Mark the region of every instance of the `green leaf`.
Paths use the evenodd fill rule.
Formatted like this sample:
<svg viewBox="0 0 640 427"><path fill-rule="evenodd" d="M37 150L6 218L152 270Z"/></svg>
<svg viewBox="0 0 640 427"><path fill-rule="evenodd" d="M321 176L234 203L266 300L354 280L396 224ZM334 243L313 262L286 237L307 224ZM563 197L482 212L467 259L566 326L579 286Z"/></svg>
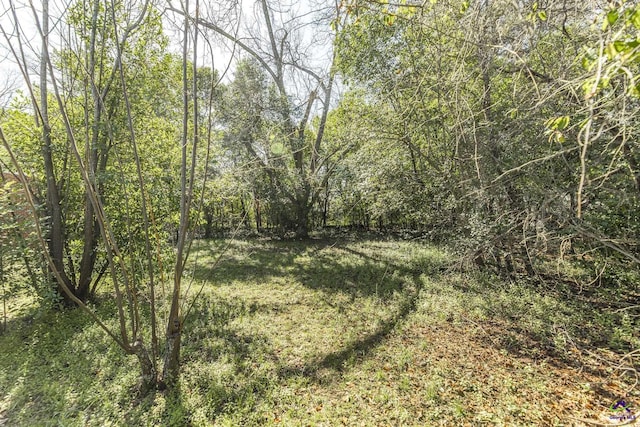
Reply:
<svg viewBox="0 0 640 427"><path fill-rule="evenodd" d="M284 152L284 145L280 142L276 142L271 145L271 150L274 155L282 155Z"/></svg>
<svg viewBox="0 0 640 427"><path fill-rule="evenodd" d="M539 12L538 13L538 17L541 21L545 21L547 20L547 16L546 11L542 10Z"/></svg>
<svg viewBox="0 0 640 427"><path fill-rule="evenodd" d="M633 49L628 43L620 40L616 40L605 47L605 52L609 60L614 59L618 54L626 52L628 50Z"/></svg>
<svg viewBox="0 0 640 427"><path fill-rule="evenodd" d="M557 127L559 129L566 129L570 122L570 117L568 116L563 116L558 118Z"/></svg>
<svg viewBox="0 0 640 427"><path fill-rule="evenodd" d="M387 14L385 15L384 16L384 23L388 26L392 26L396 19L396 17L395 15Z"/></svg>
<svg viewBox="0 0 640 427"><path fill-rule="evenodd" d="M582 91L585 93L585 97L588 99L595 95L595 92L593 87L594 85L594 78L590 78L585 80L582 84Z"/></svg>
<svg viewBox="0 0 640 427"><path fill-rule="evenodd" d="M463 0L461 7L460 12L463 13L467 11L470 5L470 2L466 0L464 2Z"/></svg>
<svg viewBox="0 0 640 427"><path fill-rule="evenodd" d="M558 117L555 117L550 119L546 121L545 126L550 129L555 131L562 130L567 128L570 122L570 117L568 116L562 116Z"/></svg>
<svg viewBox="0 0 640 427"><path fill-rule="evenodd" d="M629 47L627 48L633 49L638 48L636 47L640 46L640 40L632 40L634 41L630 41L626 42L626 45Z"/></svg>
<svg viewBox="0 0 640 427"><path fill-rule="evenodd" d="M595 59L587 55L585 55L582 59L582 67L590 72L592 70L595 63Z"/></svg>
<svg viewBox="0 0 640 427"><path fill-rule="evenodd" d="M610 25L614 25L617 21L619 17L619 14L617 10L616 9L609 11L607 14L607 21L609 24Z"/></svg>
<svg viewBox="0 0 640 427"><path fill-rule="evenodd" d="M617 52L624 52L630 49L631 48L630 43L620 40L617 40L613 42L613 44Z"/></svg>
<svg viewBox="0 0 640 427"><path fill-rule="evenodd" d="M635 11L632 14L629 20L633 26L637 29L640 29L640 7L637 7Z"/></svg>

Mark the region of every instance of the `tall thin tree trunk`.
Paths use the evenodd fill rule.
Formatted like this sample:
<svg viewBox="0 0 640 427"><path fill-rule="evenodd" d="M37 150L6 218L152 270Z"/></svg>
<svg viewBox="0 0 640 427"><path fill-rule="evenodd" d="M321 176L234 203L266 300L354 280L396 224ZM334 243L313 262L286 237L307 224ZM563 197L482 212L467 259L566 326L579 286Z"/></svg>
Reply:
<svg viewBox="0 0 640 427"><path fill-rule="evenodd" d="M96 60L96 42L98 27L98 16L100 9L100 1L95 0L92 12L87 65L89 75L85 77L85 85L90 85L93 104L93 126L91 137L87 137L85 145L86 165L91 177L95 180L98 167L98 145L100 134L100 124L102 116L102 99L97 86L99 82L88 83L90 79L95 76ZM100 233L94 210L88 191L85 190L83 244L83 251L80 266L80 273L76 294L83 302L88 297L96 262L96 250ZM86 115L88 120L88 107ZM96 181L96 188L99 188Z"/></svg>
<svg viewBox="0 0 640 427"><path fill-rule="evenodd" d="M0 286L2 286L2 290L3 296L2 294L3 310L3 325L2 332L5 332L7 329L7 303L6 305L7 298L6 285L5 280L4 267L2 249L0 242Z"/></svg>
<svg viewBox="0 0 640 427"><path fill-rule="evenodd" d="M249 216L245 206L244 197L242 196L240 197L241 211L241 215L243 223L245 228L249 229L250 227Z"/></svg>
<svg viewBox="0 0 640 427"><path fill-rule="evenodd" d="M327 226L327 221L329 206L329 189L328 182L325 188L325 194L323 206L322 221L322 226L325 227Z"/></svg>
<svg viewBox="0 0 640 427"><path fill-rule="evenodd" d="M261 208L260 201L255 192L254 193L254 207L255 213L256 227L258 232L260 232L262 228L262 221Z"/></svg>
<svg viewBox="0 0 640 427"><path fill-rule="evenodd" d="M189 91L187 67L188 61L190 27L189 10L189 1L185 0L184 34L182 63L183 95L183 120L181 156L180 217L174 276L174 284L171 305L166 333L166 349L162 382L166 384L175 384L178 380L180 364L180 354L182 327L182 320L180 310L181 283L186 261L186 245L189 226L189 215L193 192L196 157L199 134L198 124L197 69L197 60L199 4L198 0L195 1L195 27L193 33L193 57L192 61L193 77L193 85L191 89L193 94L193 143L191 147L191 162L188 161L189 129Z"/></svg>
<svg viewBox="0 0 640 427"><path fill-rule="evenodd" d="M48 53L49 11L49 0L42 0L42 47L40 69L40 90L41 100L40 111L42 126L42 145L41 150L43 155L46 183L46 204L48 229L47 234L47 241L50 255L59 278L65 283L58 283L58 289L65 302L70 305L72 301L64 291L63 286L75 293L75 287L65 272L64 261L64 230L61 200L55 174L52 150L51 129L48 114L47 65L49 60Z"/></svg>

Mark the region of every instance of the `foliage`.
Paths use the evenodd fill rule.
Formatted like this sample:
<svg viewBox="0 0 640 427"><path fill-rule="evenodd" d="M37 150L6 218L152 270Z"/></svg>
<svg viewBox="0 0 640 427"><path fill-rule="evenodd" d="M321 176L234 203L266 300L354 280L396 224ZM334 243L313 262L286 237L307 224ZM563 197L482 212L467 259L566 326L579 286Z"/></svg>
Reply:
<svg viewBox="0 0 640 427"><path fill-rule="evenodd" d="M620 94L633 94L637 6L626 4L603 15L608 38L600 42L600 29L586 23L592 18L590 7L578 1L573 8L537 2L466 2L459 9L459 2L439 1L421 5L366 2L345 2L348 21L337 42L338 65L353 87L364 91L364 105L350 116L370 118L359 121L362 148L344 163L342 175L356 182L365 217L385 226L419 229L434 239L444 240L482 267L492 266L503 273L523 272L532 277L545 256L591 249L606 242L604 252L632 253L637 245L637 221L629 215L638 208L637 150L634 141L635 103ZM601 90L596 97L589 88L586 99L581 96L581 87L591 88L595 82ZM629 268L625 260L615 268Z"/></svg>
<svg viewBox="0 0 640 427"><path fill-rule="evenodd" d="M175 385L174 379L179 369L180 340L183 318L181 307L183 270L197 214L192 207L199 189L195 180L198 163L206 159L200 144L200 123L211 118L211 109L198 110L201 98L214 93L216 74L187 61L187 44L182 59L169 53L160 12L151 2L110 3L97 0L89 2L71 2L53 18L49 12L49 2L44 1L41 10L31 9L41 41L39 87L30 84L28 73L24 74L30 105L24 103L11 107L1 123L0 136L9 172L20 183L27 226L14 236L27 235L31 226L44 261L41 275L58 290L67 307L78 305L126 354L137 356L141 373L140 392L144 394L157 387ZM7 42L18 45L10 52L23 71L30 67L23 53L23 23L18 20L13 1L7 11L14 32L1 31ZM100 318L103 313L88 304L100 284L105 282L114 299L111 308L117 314L118 324L108 324ZM160 351L159 323L166 323L165 350ZM185 39L198 32L186 20L183 30ZM211 125L204 127L203 138L210 143ZM49 22L61 24L50 34ZM196 178L205 183L206 172ZM164 361L163 369L157 368L160 360ZM197 85L208 80L209 86ZM27 122L29 112L34 118Z"/></svg>

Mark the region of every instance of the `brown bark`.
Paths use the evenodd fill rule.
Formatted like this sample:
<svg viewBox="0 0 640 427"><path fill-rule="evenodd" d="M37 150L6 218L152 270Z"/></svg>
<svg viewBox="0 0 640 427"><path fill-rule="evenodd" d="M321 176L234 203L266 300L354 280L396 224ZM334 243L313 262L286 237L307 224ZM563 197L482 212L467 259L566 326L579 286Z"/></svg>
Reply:
<svg viewBox="0 0 640 427"><path fill-rule="evenodd" d="M85 301L89 293L95 266L96 256L96 250L100 233L94 209L88 193L86 191L84 206L83 252L80 264L80 274L76 294L81 300ZM86 164L91 176L95 179L98 166L98 144L100 136L98 125L102 117L102 99L95 82L89 83L90 76L86 78L85 85L91 85L91 95L94 103L93 110L93 128L91 138L87 137L85 150L87 158ZM98 26L97 21L101 3L95 0L92 15L91 34L88 49L88 70L91 75L95 75L96 61L96 41ZM106 169L106 152L103 157L104 166ZM87 107L87 117L89 110Z"/></svg>
<svg viewBox="0 0 640 427"><path fill-rule="evenodd" d="M260 232L262 228L262 218L260 200L254 192L254 206L256 225L257 231Z"/></svg>

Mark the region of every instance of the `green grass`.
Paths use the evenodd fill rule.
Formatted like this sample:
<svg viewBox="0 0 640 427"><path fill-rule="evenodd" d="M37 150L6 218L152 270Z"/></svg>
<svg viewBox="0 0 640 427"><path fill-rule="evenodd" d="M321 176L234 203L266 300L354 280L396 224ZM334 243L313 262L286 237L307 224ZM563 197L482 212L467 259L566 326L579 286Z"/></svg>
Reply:
<svg viewBox="0 0 640 427"><path fill-rule="evenodd" d="M8 332L0 336L0 424L16 426L245 425L506 425L574 425L572 418L596 418L631 381L609 368L616 354L639 344L634 318L593 306L592 301L525 283L506 283L493 276L460 273L449 269L450 256L442 250L416 242L341 239L303 242L256 240L234 241L217 266L215 261L227 241L197 242L192 260L196 263L191 295L201 283L205 288L186 321L179 389L156 393L138 402L132 395L138 378L136 360L126 356L79 310L35 314L11 318ZM96 310L109 321L112 310L108 296ZM640 400L635 390L627 396Z"/></svg>

